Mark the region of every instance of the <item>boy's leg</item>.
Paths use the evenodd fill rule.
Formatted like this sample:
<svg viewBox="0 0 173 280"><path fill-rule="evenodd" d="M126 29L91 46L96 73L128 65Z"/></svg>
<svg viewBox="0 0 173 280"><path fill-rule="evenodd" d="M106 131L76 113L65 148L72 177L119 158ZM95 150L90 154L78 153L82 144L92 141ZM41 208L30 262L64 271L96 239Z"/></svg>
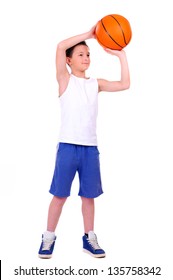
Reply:
<svg viewBox="0 0 173 280"><path fill-rule="evenodd" d="M55 233L54 233L60 217L62 210L64 204L67 198L65 197L61 198L61 197L54 196L49 206L48 216L47 227L47 231L43 234L42 239L41 245L38 253L40 258L51 258L54 248L56 238Z"/></svg>
<svg viewBox="0 0 173 280"><path fill-rule="evenodd" d="M94 216L95 212L94 199L92 198L81 197L82 201L82 211L84 226L84 232L87 233L94 230Z"/></svg>
<svg viewBox="0 0 173 280"><path fill-rule="evenodd" d="M54 232L55 232L56 227L58 223L62 210L64 204L67 198L68 197L60 197L54 196L49 206L48 216L47 225L47 231Z"/></svg>
<svg viewBox="0 0 173 280"><path fill-rule="evenodd" d="M85 233L82 239L83 239L83 250L88 253L94 257L100 258L105 257L105 251L102 249L101 248L98 243L96 234L94 232L94 217L95 211L94 202L94 198L89 198L81 197L82 201L82 210L84 225L84 231Z"/></svg>

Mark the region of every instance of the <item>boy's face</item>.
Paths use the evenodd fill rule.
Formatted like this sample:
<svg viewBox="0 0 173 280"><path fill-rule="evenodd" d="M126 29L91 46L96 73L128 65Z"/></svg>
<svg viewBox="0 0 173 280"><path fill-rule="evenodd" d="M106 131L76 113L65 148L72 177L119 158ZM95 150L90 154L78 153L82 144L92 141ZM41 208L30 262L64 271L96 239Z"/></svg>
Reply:
<svg viewBox="0 0 173 280"><path fill-rule="evenodd" d="M90 65L90 55L89 48L87 46L83 45L79 45L74 48L73 53L71 58L68 57L67 60L68 65L73 69L78 71L82 71L82 72L88 69Z"/></svg>

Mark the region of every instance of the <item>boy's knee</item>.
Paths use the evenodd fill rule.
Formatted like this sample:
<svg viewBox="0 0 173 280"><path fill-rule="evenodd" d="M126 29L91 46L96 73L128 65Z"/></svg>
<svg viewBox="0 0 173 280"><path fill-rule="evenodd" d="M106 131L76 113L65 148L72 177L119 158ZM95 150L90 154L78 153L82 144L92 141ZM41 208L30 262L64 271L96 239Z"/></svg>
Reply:
<svg viewBox="0 0 173 280"><path fill-rule="evenodd" d="M67 197L62 197L54 196L53 198L58 204L62 204L63 205L67 199Z"/></svg>
<svg viewBox="0 0 173 280"><path fill-rule="evenodd" d="M82 203L91 204L94 202L94 198L90 198L84 197L81 196Z"/></svg>

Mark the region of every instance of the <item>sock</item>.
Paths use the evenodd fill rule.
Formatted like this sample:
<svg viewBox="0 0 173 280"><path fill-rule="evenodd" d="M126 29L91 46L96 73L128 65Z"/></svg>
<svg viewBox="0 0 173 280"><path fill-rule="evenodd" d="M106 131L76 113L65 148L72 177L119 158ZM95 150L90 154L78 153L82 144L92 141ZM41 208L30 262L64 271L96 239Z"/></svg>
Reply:
<svg viewBox="0 0 173 280"><path fill-rule="evenodd" d="M46 231L45 231L43 235L44 237L44 238L48 239L52 239L52 241L55 237L55 233L54 232Z"/></svg>

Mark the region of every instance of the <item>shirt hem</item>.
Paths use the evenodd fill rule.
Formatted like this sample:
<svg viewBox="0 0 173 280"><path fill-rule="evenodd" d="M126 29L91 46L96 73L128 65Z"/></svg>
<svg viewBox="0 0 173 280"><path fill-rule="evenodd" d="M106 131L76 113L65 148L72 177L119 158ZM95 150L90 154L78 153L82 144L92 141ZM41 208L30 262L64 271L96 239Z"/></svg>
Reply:
<svg viewBox="0 0 173 280"><path fill-rule="evenodd" d="M97 146L98 145L97 141L91 142L81 141L75 140L71 140L61 139L60 137L59 142L59 143L63 143L72 144L78 145L91 146Z"/></svg>

